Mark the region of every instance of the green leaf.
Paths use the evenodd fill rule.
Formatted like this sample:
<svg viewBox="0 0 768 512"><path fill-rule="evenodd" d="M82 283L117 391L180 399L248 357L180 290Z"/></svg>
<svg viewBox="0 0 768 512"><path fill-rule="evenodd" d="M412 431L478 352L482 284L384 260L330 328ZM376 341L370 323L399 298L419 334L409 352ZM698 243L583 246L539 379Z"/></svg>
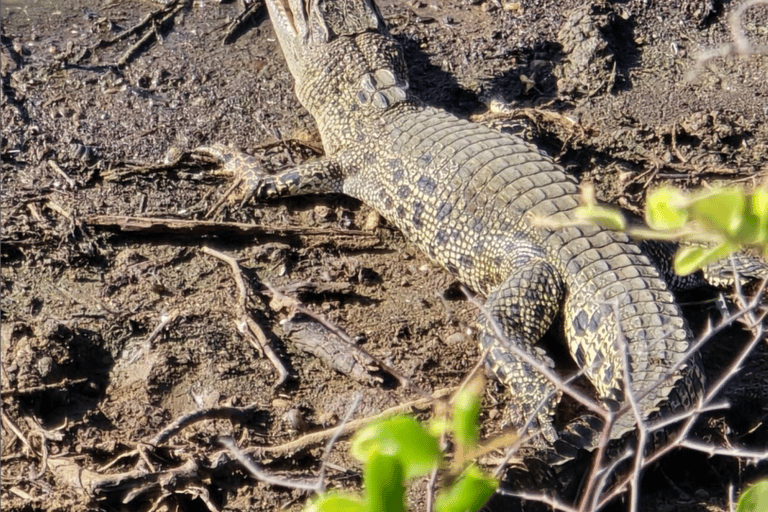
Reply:
<svg viewBox="0 0 768 512"><path fill-rule="evenodd" d="M369 512L405 512L405 482L403 466L398 457L386 455L375 452L365 465L363 476L364 485L367 498Z"/></svg>
<svg viewBox="0 0 768 512"><path fill-rule="evenodd" d="M736 508L736 512L764 512L768 511L768 480L761 480L746 488L740 495Z"/></svg>
<svg viewBox="0 0 768 512"><path fill-rule="evenodd" d="M459 480L449 488L439 492L435 504L435 509L439 512L474 512L480 509L492 496L498 486L498 481L484 473L475 466L470 466L464 471Z"/></svg>
<svg viewBox="0 0 768 512"><path fill-rule="evenodd" d="M727 242L723 242L714 247L684 246L679 249L674 259L674 267L675 273L681 276L689 275L703 268L711 263L725 258L738 249L737 246Z"/></svg>
<svg viewBox="0 0 768 512"><path fill-rule="evenodd" d="M690 215L704 225L728 236L732 237L737 234L744 220L745 214L746 198L744 192L736 189L723 189L700 195L693 200L689 209Z"/></svg>
<svg viewBox="0 0 768 512"><path fill-rule="evenodd" d="M379 454L398 458L404 469L406 478L411 478L429 473L433 468L437 466L442 458L437 439L429 434L423 426L408 416L396 416L370 425L359 431L353 440L351 452L354 457L363 462L369 462L374 455Z"/></svg>
<svg viewBox="0 0 768 512"><path fill-rule="evenodd" d="M731 238L733 242L744 245L749 245L758 244L757 240L761 239L760 224L760 220L753 210L750 197L746 204L741 225L739 229Z"/></svg>
<svg viewBox="0 0 768 512"><path fill-rule="evenodd" d="M459 391L454 399L453 412L453 428L455 439L466 451L477 446L479 438L479 417L481 410L481 398L484 383L482 378L475 378Z"/></svg>
<svg viewBox="0 0 768 512"><path fill-rule="evenodd" d="M446 418L442 417L435 417L430 419L427 425L427 430L432 437L438 438L450 430L451 424Z"/></svg>
<svg viewBox="0 0 768 512"><path fill-rule="evenodd" d="M313 501L305 508L305 512L367 512L367 504L360 498L342 493L335 493L322 496Z"/></svg>
<svg viewBox="0 0 768 512"><path fill-rule="evenodd" d="M581 206L576 208L575 214L577 218L595 223L599 226L617 231L622 231L626 229L626 222L622 214L617 210L606 207L591 205Z"/></svg>
<svg viewBox="0 0 768 512"><path fill-rule="evenodd" d="M752 194L749 201L750 221L755 223L755 234L751 243L758 245L764 245L768 250L768 189L759 189Z"/></svg>
<svg viewBox="0 0 768 512"><path fill-rule="evenodd" d="M684 226L688 218L687 208L687 198L683 193L676 189L665 187L653 191L647 198L646 211L646 222L652 228L658 230L669 230L678 229Z"/></svg>

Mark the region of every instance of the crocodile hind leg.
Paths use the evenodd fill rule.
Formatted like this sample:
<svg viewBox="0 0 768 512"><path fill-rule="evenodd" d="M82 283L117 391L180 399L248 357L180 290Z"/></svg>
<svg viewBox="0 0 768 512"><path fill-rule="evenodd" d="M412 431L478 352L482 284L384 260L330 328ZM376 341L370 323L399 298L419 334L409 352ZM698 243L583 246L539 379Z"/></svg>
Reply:
<svg viewBox="0 0 768 512"><path fill-rule="evenodd" d="M309 161L273 174L266 173L256 158L244 153L236 151L221 144L196 148L194 153L211 159L221 165L223 173L232 175L244 185L244 198L267 199L312 194L329 194L342 192L343 177L341 168L337 161L326 157Z"/></svg>
<svg viewBox="0 0 768 512"><path fill-rule="evenodd" d="M563 293L562 281L556 271L542 259L523 255L520 259L527 260L524 264L516 266L504 282L489 295L484 310L501 330L501 336L495 335L493 325L481 315L480 324L482 330L479 339L482 351L488 350L487 361L496 378L510 389L512 397L509 408L512 423L520 430L529 421L528 432L533 434L541 433L548 443L554 443L557 437L552 420L559 398L556 388L540 371L517 355L512 347L518 348L546 367L553 367L554 363L537 344L558 314Z"/></svg>

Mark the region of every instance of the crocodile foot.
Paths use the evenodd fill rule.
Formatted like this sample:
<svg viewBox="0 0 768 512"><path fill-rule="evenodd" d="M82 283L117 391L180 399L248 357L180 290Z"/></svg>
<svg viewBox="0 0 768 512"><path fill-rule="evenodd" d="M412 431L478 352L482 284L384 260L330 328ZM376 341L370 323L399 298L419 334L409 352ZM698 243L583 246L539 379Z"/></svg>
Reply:
<svg viewBox="0 0 768 512"><path fill-rule="evenodd" d="M221 166L217 173L233 176L234 182L233 189L241 185L243 189L241 197L243 203L251 198L264 199L278 195L276 190L276 183L273 177L266 172L261 164L255 157L233 149L221 143L217 143L210 146L201 146L192 151L193 156L209 160Z"/></svg>
<svg viewBox="0 0 768 512"><path fill-rule="evenodd" d="M251 155L232 149L222 144L216 144L209 146L203 146L193 150L192 154L215 162L222 166L221 173L234 176L236 185L243 185L243 203L251 198L263 200L311 194L324 194L341 193L343 183L341 169L336 159L325 157L316 159L279 171L274 174L267 173L259 160Z"/></svg>

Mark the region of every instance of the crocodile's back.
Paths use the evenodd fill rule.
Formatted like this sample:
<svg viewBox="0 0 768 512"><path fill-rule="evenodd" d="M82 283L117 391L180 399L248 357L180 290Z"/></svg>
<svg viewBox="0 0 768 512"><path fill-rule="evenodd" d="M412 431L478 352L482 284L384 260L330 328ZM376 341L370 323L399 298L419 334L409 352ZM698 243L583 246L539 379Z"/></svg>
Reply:
<svg viewBox="0 0 768 512"><path fill-rule="evenodd" d="M536 148L522 140L458 118L442 110L405 105L400 112L387 113L370 126L360 125L359 130L364 141L360 146L348 147L338 156L347 168L354 168L356 175L346 180L344 190L375 208L431 257L477 291L485 295L505 277L514 261L509 261L511 250L522 241L539 242L545 230L534 227L535 218L566 221L576 206L578 190L575 180ZM371 138L364 133L377 134Z"/></svg>
<svg viewBox="0 0 768 512"><path fill-rule="evenodd" d="M344 183L344 191L371 205L437 262L486 297L529 258L538 257L552 265L564 286L563 303L559 305L569 350L609 409L625 402L625 377L622 369L627 367L635 396L647 391L640 405L646 417L663 406L675 410L686 407L701 393L703 377L694 363L683 364L680 370L673 369L686 355L691 338L686 322L666 285L648 259L622 234L591 226L571 226L578 203L577 181L535 147L516 137L462 120L442 110L403 104L400 109L387 112L369 124L351 125L362 144L347 147L337 156L345 168L354 170ZM635 421L629 413L615 423L613 438L633 429ZM538 324L544 315L537 311L525 312L528 323ZM549 224L561 222L564 228L542 227L542 220ZM680 393L667 403L676 388ZM667 372L673 376L660 383Z"/></svg>

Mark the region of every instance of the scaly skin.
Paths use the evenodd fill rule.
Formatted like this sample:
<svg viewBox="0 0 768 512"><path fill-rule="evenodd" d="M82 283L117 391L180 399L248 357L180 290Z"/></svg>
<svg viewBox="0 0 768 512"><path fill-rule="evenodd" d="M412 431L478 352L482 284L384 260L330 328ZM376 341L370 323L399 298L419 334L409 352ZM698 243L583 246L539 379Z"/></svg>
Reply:
<svg viewBox="0 0 768 512"><path fill-rule="evenodd" d="M494 336L487 319L481 317L480 347L488 352L488 365L511 392L511 417L517 427L528 424L550 444L558 438L551 421L560 396L538 369L516 357L513 345L549 367L553 363L537 344L558 314L562 315L568 350L593 385L606 408L614 410L626 402L625 393L644 394L638 405L646 421L691 407L703 392L703 375L696 360L685 361L692 337L680 310L659 273L642 252L622 234L595 227L544 228L535 219L566 223L573 220L579 193L576 180L534 146L522 140L458 118L445 111L425 106L408 89L406 67L399 44L390 36L373 1L266 0L270 16L284 54L296 82L296 95L316 120L326 152L325 158L268 176L248 158L217 146L201 150L223 162L228 170L245 177L256 197L264 199L303 194L343 193L361 200L375 209L435 261L486 298L486 310L503 331L503 341ZM635 428L635 419L630 411L617 418L610 435L615 439ZM581 447L592 447L587 439Z"/></svg>

